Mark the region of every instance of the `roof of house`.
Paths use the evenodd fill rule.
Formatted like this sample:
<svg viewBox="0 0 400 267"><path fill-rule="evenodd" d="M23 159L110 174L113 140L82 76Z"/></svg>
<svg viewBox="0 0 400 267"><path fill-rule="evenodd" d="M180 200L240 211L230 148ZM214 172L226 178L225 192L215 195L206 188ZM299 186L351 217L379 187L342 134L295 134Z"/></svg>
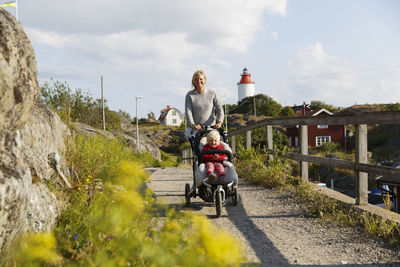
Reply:
<svg viewBox="0 0 400 267"><path fill-rule="evenodd" d="M304 108L304 113L306 114L303 114L303 105L299 106L296 106L292 107L293 111L295 112L296 116L316 116L322 114L320 113L325 113L329 115L333 115L333 113L323 108L321 109L311 110L309 105L305 105Z"/></svg>
<svg viewBox="0 0 400 267"><path fill-rule="evenodd" d="M160 121L165 120L165 119L167 115L170 110L174 109L180 113L181 113L178 109L174 107L170 107L168 104L166 109L163 109L159 112L161 113L159 118L158 120Z"/></svg>
<svg viewBox="0 0 400 267"><path fill-rule="evenodd" d="M378 178L377 177L376 181L378 184L387 185L392 185L399 186L400 184L400 177L388 176L382 176Z"/></svg>
<svg viewBox="0 0 400 267"><path fill-rule="evenodd" d="M298 116L303 115L301 111L302 111L303 107L303 105L299 105L297 106L293 106L291 107L292 109L296 114L297 116L298 112L300 112ZM306 110L306 114L307 114L307 110L310 111L311 109L310 110L310 106L311 105L307 104L304 106Z"/></svg>

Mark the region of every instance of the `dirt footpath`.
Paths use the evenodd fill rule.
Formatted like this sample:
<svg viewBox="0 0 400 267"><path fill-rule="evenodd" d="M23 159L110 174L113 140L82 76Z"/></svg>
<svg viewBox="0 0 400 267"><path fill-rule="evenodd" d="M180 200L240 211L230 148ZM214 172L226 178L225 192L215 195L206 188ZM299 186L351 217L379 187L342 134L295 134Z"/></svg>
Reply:
<svg viewBox="0 0 400 267"><path fill-rule="evenodd" d="M230 199L223 209L221 218L216 218L215 206L204 202L199 197L191 198L191 202L190 210L208 217L215 226L226 230L235 236L243 243L243 247L247 252L248 262L256 262L263 266L333 266L346 264L352 266L400 266L400 254L399 249L393 249L382 242L373 240L363 234L359 230L352 228L329 228L318 223L317 219L311 218L305 218L300 205L296 203L289 195L271 190L243 183L239 183L240 200L238 206L233 206ZM186 183L192 184L192 169L174 168L155 168L147 170L151 173L151 180L148 185L153 189L158 201L167 204L179 206L183 209L184 197L184 188Z"/></svg>

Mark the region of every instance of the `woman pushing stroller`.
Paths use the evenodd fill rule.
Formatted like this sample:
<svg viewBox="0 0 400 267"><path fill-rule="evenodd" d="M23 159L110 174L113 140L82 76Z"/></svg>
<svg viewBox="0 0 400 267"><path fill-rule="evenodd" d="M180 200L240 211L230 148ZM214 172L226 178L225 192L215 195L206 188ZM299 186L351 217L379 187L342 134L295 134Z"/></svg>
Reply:
<svg viewBox="0 0 400 267"><path fill-rule="evenodd" d="M200 70L194 73L192 79L192 84L194 89L188 92L185 99L185 111L186 117L189 127L186 134L189 138L194 155L193 170L193 187L188 184L185 185L185 195L186 205L190 206L190 198L198 196L207 202L211 202L216 204L217 216L221 216L221 208L226 202L227 197L232 197L232 203L237 206L238 198L238 176L232 164L232 152L227 143L227 136L221 127L224 116L222 105L215 91L205 88L206 78L205 73ZM221 135L224 139L221 143Z"/></svg>

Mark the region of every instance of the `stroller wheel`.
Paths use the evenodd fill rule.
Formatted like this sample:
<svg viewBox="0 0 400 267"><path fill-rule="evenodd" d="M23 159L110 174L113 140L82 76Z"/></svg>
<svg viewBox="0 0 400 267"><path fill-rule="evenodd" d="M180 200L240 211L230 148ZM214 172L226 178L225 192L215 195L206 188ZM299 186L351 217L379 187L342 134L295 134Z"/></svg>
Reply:
<svg viewBox="0 0 400 267"><path fill-rule="evenodd" d="M190 185L187 183L186 182L185 189L185 206L188 207L190 206Z"/></svg>
<svg viewBox="0 0 400 267"><path fill-rule="evenodd" d="M222 204L222 194L221 192L217 192L216 195L216 213L217 217L220 217L221 216Z"/></svg>
<svg viewBox="0 0 400 267"><path fill-rule="evenodd" d="M233 189L232 200L233 204L235 207L238 203L239 197L238 189L236 188Z"/></svg>

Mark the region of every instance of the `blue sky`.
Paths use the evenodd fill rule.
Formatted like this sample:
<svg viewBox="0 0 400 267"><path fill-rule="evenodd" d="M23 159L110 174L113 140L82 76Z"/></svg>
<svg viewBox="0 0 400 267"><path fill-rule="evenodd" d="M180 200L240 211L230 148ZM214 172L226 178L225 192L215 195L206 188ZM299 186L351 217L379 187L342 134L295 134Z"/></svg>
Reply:
<svg viewBox="0 0 400 267"><path fill-rule="evenodd" d="M36 53L40 83L50 78L68 82L72 88L79 88L90 93L94 98L100 97L100 75L104 76L105 95L112 110L122 109L135 117L135 96L144 96L139 102L139 117L145 117L151 110L159 116L159 111L169 105L183 110L185 93L190 89L191 75L196 69L203 69L208 77L207 86L216 90L221 97L225 96L224 102L237 103L237 86L243 66L248 68L255 83L256 92L268 95L284 106L319 100L342 107L358 104L389 103L400 102L400 0L272 0L205 0L201 1L183 0L150 0L146 1L126 0L114 1L106 0L68 1L64 6L53 0L18 0L20 21L31 40ZM6 7L10 13L15 14L14 7Z"/></svg>

